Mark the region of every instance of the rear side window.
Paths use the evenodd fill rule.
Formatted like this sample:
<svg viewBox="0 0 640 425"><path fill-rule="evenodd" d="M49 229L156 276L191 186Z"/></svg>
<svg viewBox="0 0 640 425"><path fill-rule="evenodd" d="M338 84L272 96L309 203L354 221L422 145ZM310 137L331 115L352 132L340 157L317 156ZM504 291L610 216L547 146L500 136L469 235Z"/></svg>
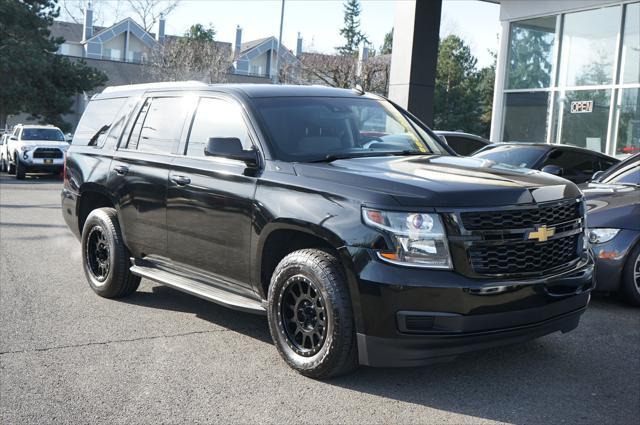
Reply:
<svg viewBox="0 0 640 425"><path fill-rule="evenodd" d="M549 156L549 158L545 161L545 165L555 165L563 168L568 175L579 173L584 175L591 176L594 172L599 170L600 165L597 157L584 153L567 150L554 150Z"/></svg>
<svg viewBox="0 0 640 425"><path fill-rule="evenodd" d="M224 100L211 98L202 98L199 103L189 135L186 156L200 157L205 156L204 151L206 144L210 138L221 137L229 137L238 138L242 143L244 149L247 150L251 148L251 142L249 138L248 131L243 119L240 107L236 104Z"/></svg>
<svg viewBox="0 0 640 425"><path fill-rule="evenodd" d="M72 141L72 145L88 146L86 145L102 146L107 135L119 112L127 100L127 97L118 98L94 100L89 103L78 125Z"/></svg>
<svg viewBox="0 0 640 425"><path fill-rule="evenodd" d="M136 149L140 151L164 154L168 154L175 151L179 142L185 118L188 110L182 97L159 97L147 99L141 110L133 127L127 146L128 149Z"/></svg>
<svg viewBox="0 0 640 425"><path fill-rule="evenodd" d="M453 136L447 136L446 139L449 145L460 155L467 156L480 149L486 145L480 142L470 138L466 138Z"/></svg>

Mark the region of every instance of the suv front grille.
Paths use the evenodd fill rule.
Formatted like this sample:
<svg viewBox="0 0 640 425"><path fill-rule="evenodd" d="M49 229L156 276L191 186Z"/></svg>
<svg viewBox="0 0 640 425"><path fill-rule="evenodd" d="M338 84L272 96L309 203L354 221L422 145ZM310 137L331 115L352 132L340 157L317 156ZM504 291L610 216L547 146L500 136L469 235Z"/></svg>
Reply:
<svg viewBox="0 0 640 425"><path fill-rule="evenodd" d="M514 229L532 227L539 224L551 225L580 218L580 204L574 200L570 200L555 204L533 208L500 211L466 212L461 213L462 225L468 230L510 229Z"/></svg>
<svg viewBox="0 0 640 425"><path fill-rule="evenodd" d="M542 271L561 266L574 260L578 255L578 235L571 236L545 242L529 242L511 243L494 246L473 246L468 250L472 266L476 273L485 274L517 274L535 271Z"/></svg>
<svg viewBox="0 0 640 425"><path fill-rule="evenodd" d="M63 158L63 154L61 150L56 148L38 148L34 151L33 158L48 159L58 159Z"/></svg>
<svg viewBox="0 0 640 425"><path fill-rule="evenodd" d="M570 264L580 256L583 244L583 206L575 199L540 204L532 207L485 211L463 211L459 213L461 235L468 261L467 266L471 275L505 275L520 276L539 275L553 269L559 269ZM539 230L542 225L555 231L545 242L529 238L531 233Z"/></svg>

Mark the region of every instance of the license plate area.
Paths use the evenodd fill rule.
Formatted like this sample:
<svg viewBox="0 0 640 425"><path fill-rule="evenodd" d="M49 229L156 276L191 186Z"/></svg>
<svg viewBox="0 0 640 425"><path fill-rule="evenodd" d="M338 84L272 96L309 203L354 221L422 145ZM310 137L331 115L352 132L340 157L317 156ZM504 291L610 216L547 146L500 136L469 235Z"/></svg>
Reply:
<svg viewBox="0 0 640 425"><path fill-rule="evenodd" d="M43 160L44 164L53 164L53 159L45 159Z"/></svg>

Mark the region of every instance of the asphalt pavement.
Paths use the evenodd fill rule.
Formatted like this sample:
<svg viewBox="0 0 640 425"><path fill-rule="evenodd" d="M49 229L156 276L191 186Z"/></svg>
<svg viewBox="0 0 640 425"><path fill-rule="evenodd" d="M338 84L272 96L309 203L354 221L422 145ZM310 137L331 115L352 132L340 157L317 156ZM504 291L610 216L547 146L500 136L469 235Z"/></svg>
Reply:
<svg viewBox="0 0 640 425"><path fill-rule="evenodd" d="M64 224L59 205L61 182L58 178L32 178L19 182L4 174L0 175L0 423L202 423L206 422L267 423L414 423L462 424L493 423L640 424L640 309L627 306L615 297L595 296L578 329L567 334L555 334L521 345L479 352L449 363L420 368L398 369L360 368L357 373L322 383L298 375L283 363L271 342L266 318L233 311L144 280L138 292L123 301L99 298L90 289L81 270L80 245Z"/></svg>

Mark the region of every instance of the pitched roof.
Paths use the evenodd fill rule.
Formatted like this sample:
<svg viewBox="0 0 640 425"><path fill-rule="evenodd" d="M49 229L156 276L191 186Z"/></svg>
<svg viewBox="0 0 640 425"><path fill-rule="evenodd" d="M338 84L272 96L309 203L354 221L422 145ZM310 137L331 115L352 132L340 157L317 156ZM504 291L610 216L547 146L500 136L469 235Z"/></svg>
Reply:
<svg viewBox="0 0 640 425"><path fill-rule="evenodd" d="M256 47L268 40L275 37L271 36L270 37L266 37L254 40L249 41L241 44L241 53L243 53Z"/></svg>
<svg viewBox="0 0 640 425"><path fill-rule="evenodd" d="M60 21L54 21L49 28L52 37L56 38L61 37L70 42L81 42L83 37L83 24L79 23ZM104 27L94 26L93 30L95 34L105 29Z"/></svg>

